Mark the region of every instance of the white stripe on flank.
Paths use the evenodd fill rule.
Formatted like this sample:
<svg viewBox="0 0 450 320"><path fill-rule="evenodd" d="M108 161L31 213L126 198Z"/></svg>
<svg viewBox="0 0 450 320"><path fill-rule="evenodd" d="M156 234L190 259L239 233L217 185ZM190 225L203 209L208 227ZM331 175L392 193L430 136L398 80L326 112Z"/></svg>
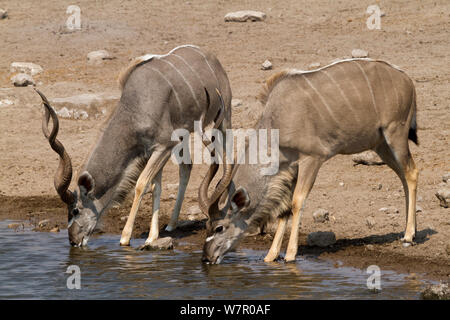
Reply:
<svg viewBox="0 0 450 320"><path fill-rule="evenodd" d="M363 61L380 62L384 63L400 71L405 72L402 70L397 66L386 61L377 59L365 58L348 58L350 59L345 59L339 60L325 66L321 67L317 69L309 70L289 69L287 74L297 74L312 73L323 70L324 69L334 65L349 61Z"/></svg>
<svg viewBox="0 0 450 320"><path fill-rule="evenodd" d="M369 90L371 94L373 104L375 111L376 114L379 115L378 109L376 103L376 102L373 91L372 87L366 73L359 63L355 62L353 63L356 64L362 73L365 79L368 86Z"/></svg>
<svg viewBox="0 0 450 320"><path fill-rule="evenodd" d="M392 87L395 93L397 101L397 106L400 106L400 101L398 93L395 86L394 82L392 78L391 72L389 69L388 72L392 85Z"/></svg>
<svg viewBox="0 0 450 320"><path fill-rule="evenodd" d="M308 80L306 76L303 76L303 77L306 81L308 84L313 90L320 98L322 102L325 106L334 122L338 125L339 128L338 122L336 118L334 116L332 110L329 105L325 100L324 98L311 82Z"/></svg>
<svg viewBox="0 0 450 320"><path fill-rule="evenodd" d="M347 96L342 89L339 84L326 70L322 70L322 71L335 85L337 87L347 106L351 111L353 111L352 113L356 121L360 122L360 120L357 114L356 113L354 108L350 101L348 100Z"/></svg>
<svg viewBox="0 0 450 320"><path fill-rule="evenodd" d="M194 70L183 57L174 53L172 55L175 57L179 58L185 65L189 67L189 68L192 72L198 79L204 88L205 86L202 80L198 74L195 69Z"/></svg>
<svg viewBox="0 0 450 320"><path fill-rule="evenodd" d="M161 61L168 64L170 66L178 73L189 88L190 91L196 103L198 109L200 109L200 105L198 101L194 91L192 87L188 81L179 69L169 61L168 61L164 59L158 59Z"/></svg>
<svg viewBox="0 0 450 320"><path fill-rule="evenodd" d="M198 49L200 48L196 47L193 46L189 48L191 48L196 52L202 56L207 64L212 73L212 74L216 80L217 84L217 88L220 89L220 87L219 82L213 69L209 63L205 55L199 50Z"/></svg>
<svg viewBox="0 0 450 320"><path fill-rule="evenodd" d="M182 108L182 105L178 95L174 87L170 81L158 70L154 68L151 67L149 68L156 72L171 86L172 90L173 91L180 108Z"/></svg>

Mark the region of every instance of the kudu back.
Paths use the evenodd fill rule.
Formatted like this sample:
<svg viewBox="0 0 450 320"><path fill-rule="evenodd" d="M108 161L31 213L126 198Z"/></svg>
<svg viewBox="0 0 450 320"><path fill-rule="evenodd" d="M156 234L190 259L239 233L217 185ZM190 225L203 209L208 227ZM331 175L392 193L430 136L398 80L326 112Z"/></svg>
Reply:
<svg viewBox="0 0 450 320"><path fill-rule="evenodd" d="M288 218L292 215L292 226L285 261L295 260L298 246L298 233L302 208L322 164L337 154L352 154L371 149L375 151L389 167L393 169L402 181L406 198L406 229L403 239L406 243L412 243L416 230L416 193L418 173L409 149L408 138L417 144L416 105L415 87L411 79L401 70L387 62L368 59L347 59L313 71L286 70L278 73L269 78L260 97L266 107L257 125L258 129L279 129L279 172L271 177L260 174L261 165L242 164L234 168L234 176L227 181L228 188L220 190L230 199L224 209L219 210L216 205L210 214L220 218L210 224L204 248L204 261L218 264L226 252L236 247L247 231L272 219L278 219L278 227L271 247L264 261L273 261L278 257ZM208 208L212 205L205 196Z"/></svg>
<svg viewBox="0 0 450 320"><path fill-rule="evenodd" d="M121 203L134 186L135 192L132 208L120 240L121 245L129 245L135 218L144 193L151 188L153 204L153 214L147 245L159 237L158 215L160 205L162 170L171 155L171 150L179 142L171 140L172 132L177 129L186 129L192 133L194 129L194 121L202 121L203 126L209 125L221 114L221 122L219 128L222 132L231 127L231 89L226 73L215 56L195 46L185 45L176 48L164 55L147 55L134 60L119 78L123 90L119 103L109 119L99 138L79 172L75 191L68 190L72 175L70 159L61 143L56 138L59 120L44 95L40 93L46 107L43 123L43 131L53 149L60 154L60 167L55 177L55 187L62 199L68 206L68 227L70 243L75 246L85 246L100 217L111 205ZM175 206L167 230L171 231L175 228L190 175L192 164L183 162L179 167L180 182ZM51 116L53 121L53 131L49 133L47 127Z"/></svg>

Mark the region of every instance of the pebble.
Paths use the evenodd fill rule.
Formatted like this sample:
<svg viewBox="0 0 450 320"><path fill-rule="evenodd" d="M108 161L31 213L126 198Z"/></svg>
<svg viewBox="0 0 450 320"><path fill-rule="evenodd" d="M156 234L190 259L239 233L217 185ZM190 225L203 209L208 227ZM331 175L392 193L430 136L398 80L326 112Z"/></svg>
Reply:
<svg viewBox="0 0 450 320"><path fill-rule="evenodd" d="M7 10L4 9L0 9L0 20L4 19L8 17L8 13Z"/></svg>
<svg viewBox="0 0 450 320"><path fill-rule="evenodd" d="M240 107L243 103L242 100L238 99L232 99L231 106L232 104L232 108Z"/></svg>
<svg viewBox="0 0 450 320"><path fill-rule="evenodd" d="M272 64L269 60L268 60L264 61L264 62L261 67L262 70L268 70L272 69L273 65Z"/></svg>
<svg viewBox="0 0 450 320"><path fill-rule="evenodd" d="M266 15L264 12L249 10L242 10L244 11L231 12L226 14L224 18L225 23L226 22L240 22L253 21L251 22L258 21L262 21L266 19Z"/></svg>
<svg viewBox="0 0 450 320"><path fill-rule="evenodd" d="M12 73L16 72L20 73L24 73L28 74L32 76L36 75L42 72L43 68L39 65L34 63L26 62L12 62L10 68L10 72Z"/></svg>
<svg viewBox="0 0 450 320"><path fill-rule="evenodd" d="M311 70L319 68L322 65L318 62L314 62L310 64L309 64L307 68L309 69L307 70Z"/></svg>
<svg viewBox="0 0 450 320"><path fill-rule="evenodd" d="M450 172L445 174L444 174L442 178L443 182L448 183L450 183Z"/></svg>
<svg viewBox="0 0 450 320"><path fill-rule="evenodd" d="M49 231L52 232L56 232L54 233L60 232L60 228L57 226L53 228Z"/></svg>
<svg viewBox="0 0 450 320"><path fill-rule="evenodd" d="M51 223L50 219L46 219L39 221L38 224L39 227L42 228L46 226Z"/></svg>
<svg viewBox="0 0 450 320"><path fill-rule="evenodd" d="M383 207L379 209L379 211L387 214L394 214L399 213L399 211L396 207L390 206L392 207Z"/></svg>
<svg viewBox="0 0 450 320"><path fill-rule="evenodd" d="M12 77L11 80L14 86L19 87L25 87L29 85L35 85L35 82L33 78L29 75L25 73L19 73Z"/></svg>
<svg viewBox="0 0 450 320"><path fill-rule="evenodd" d="M364 58L368 57L368 52L364 50L360 49L353 49L351 53L352 57L355 58Z"/></svg>
<svg viewBox="0 0 450 320"><path fill-rule="evenodd" d="M440 202L440 206L445 208L449 208L450 204L450 188L442 188L435 193L436 197L438 198Z"/></svg>
<svg viewBox="0 0 450 320"><path fill-rule="evenodd" d="M321 208L317 210L313 213L313 216L314 222L319 223L323 223L327 221L329 221L329 212L326 210Z"/></svg>
<svg viewBox="0 0 450 320"><path fill-rule="evenodd" d="M371 151L367 151L353 155L352 160L357 166L359 164L371 166L372 165L383 165L384 163L378 156L375 152Z"/></svg>
<svg viewBox="0 0 450 320"><path fill-rule="evenodd" d="M375 225L376 223L374 219L375 218L369 217L367 218L366 219L366 223L369 229L372 229Z"/></svg>
<svg viewBox="0 0 450 320"><path fill-rule="evenodd" d="M105 60L109 60L113 59L113 58L108 51L104 50L100 50L96 51L93 51L89 53L88 52L87 59L89 64L97 65L102 63Z"/></svg>

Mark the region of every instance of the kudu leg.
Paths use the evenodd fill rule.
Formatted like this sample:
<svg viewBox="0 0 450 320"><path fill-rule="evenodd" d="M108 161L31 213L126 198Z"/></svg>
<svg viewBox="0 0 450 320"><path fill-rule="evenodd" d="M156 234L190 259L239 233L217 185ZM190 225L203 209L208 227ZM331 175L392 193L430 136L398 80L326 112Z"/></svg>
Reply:
<svg viewBox="0 0 450 320"><path fill-rule="evenodd" d="M318 172L323 162L322 160L309 156L300 160L298 166L298 174L297 183L293 194L292 213L293 214L291 232L285 258L285 262L294 261L298 250L298 233L301 219L301 215L304 203L314 183Z"/></svg>
<svg viewBox="0 0 450 320"><path fill-rule="evenodd" d="M378 146L375 150L380 157L390 168L394 170L399 177L402 183L404 189L406 201L406 229L402 241L409 243L413 243L416 231L416 198L418 175L418 171L409 150L407 142L394 144L395 140L390 138L391 143L389 145L387 141L385 141Z"/></svg>
<svg viewBox="0 0 450 320"><path fill-rule="evenodd" d="M286 226L288 219L287 215L283 217L278 219L278 225L272 244L270 249L268 253L264 259L265 262L271 262L277 259L279 255L283 238L285 231Z"/></svg>
<svg viewBox="0 0 450 320"><path fill-rule="evenodd" d="M174 207L170 222L165 230L170 232L176 229L178 219L184 198L186 189L189 181L192 167L192 164L183 164L183 163L179 165L179 184L175 207Z"/></svg>
<svg viewBox="0 0 450 320"><path fill-rule="evenodd" d="M162 189L162 173L163 169L162 168L153 180L152 201L152 216L150 226L149 236L145 242L146 245L152 242L157 239L158 239L159 235L159 221L160 201Z"/></svg>
<svg viewBox="0 0 450 320"><path fill-rule="evenodd" d="M145 192L149 184L155 177L164 166L170 156L170 149L160 149L153 152L144 169L140 175L137 181L135 189L135 194L131 210L127 221L122 233L120 244L124 246L128 246L129 245L134 223L135 219L140 203Z"/></svg>

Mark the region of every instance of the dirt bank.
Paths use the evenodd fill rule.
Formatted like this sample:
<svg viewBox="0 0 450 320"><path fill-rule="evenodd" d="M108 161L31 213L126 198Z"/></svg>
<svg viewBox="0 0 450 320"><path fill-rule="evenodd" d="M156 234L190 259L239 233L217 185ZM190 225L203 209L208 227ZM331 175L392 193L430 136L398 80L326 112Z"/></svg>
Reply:
<svg viewBox="0 0 450 320"><path fill-rule="evenodd" d="M450 43L450 3L446 1L377 1L386 14L381 21L381 30L368 30L365 23L368 16L365 12L371 1L347 1L331 2L323 0L305 3L297 0L280 1L216 1L162 2L118 1L80 1L82 30L72 33L65 32L63 26L68 16L65 11L72 2L59 0L14 2L0 0L0 7L8 10L9 17L0 21L0 100L9 99L14 104L0 107L0 219L29 219L34 223L48 217L63 229L66 224L66 214L53 189L53 176L57 166L57 157L50 149L41 132L41 105L38 96L29 88L16 88L11 85L10 64L15 61L33 62L42 66L44 71L34 77L38 87L50 98L64 97L87 93L120 93L116 81L119 71L129 63L129 59L147 53L164 53L181 44L196 44L216 54L229 75L234 97L243 101L242 105L233 108L233 128L252 127L262 107L256 100L262 81L274 72L289 67L304 69L311 63L318 62L324 65L336 58L347 57L355 47L367 50L371 57L390 61L405 70L416 83L420 146L411 146L415 160L420 170L418 228L417 246L405 248L398 241L405 227L404 198L401 183L392 171L384 166L354 166L349 156L339 156L326 163L321 170L306 206L301 232L300 255L313 254L361 267L373 264L410 273L424 272L433 278L448 279L450 272L450 209L441 208L435 196L443 174L450 171L449 148L450 126L450 77L448 72ZM60 136L73 160L74 168L78 168L94 143L103 118L83 120L60 120ZM119 235L130 206L128 200L122 207L113 209L104 217L100 230ZM228 12L242 9L262 10L268 15L266 21L250 23L225 23L223 17ZM197 204L197 189L206 168L202 166L194 168L180 219L187 220L187 209ZM318 249L306 247L306 235L314 231L334 231L338 241L332 248ZM151 195L147 195L140 210L134 235L139 237L148 230ZM160 224L167 223L174 201L175 190L164 187ZM205 234L199 223L195 228L175 232L176 236L200 246ZM88 65L86 57L89 51L107 49L115 57L98 65ZM243 245L268 249L271 236L256 236L246 240ZM178 183L178 169L170 162L164 172L163 183ZM314 223L312 213L318 208L328 209L333 219L324 223ZM394 206L401 212L392 214L381 213L379 208ZM268 58L273 64L273 71L262 71L260 66ZM370 216L374 226L368 227L366 220Z"/></svg>

